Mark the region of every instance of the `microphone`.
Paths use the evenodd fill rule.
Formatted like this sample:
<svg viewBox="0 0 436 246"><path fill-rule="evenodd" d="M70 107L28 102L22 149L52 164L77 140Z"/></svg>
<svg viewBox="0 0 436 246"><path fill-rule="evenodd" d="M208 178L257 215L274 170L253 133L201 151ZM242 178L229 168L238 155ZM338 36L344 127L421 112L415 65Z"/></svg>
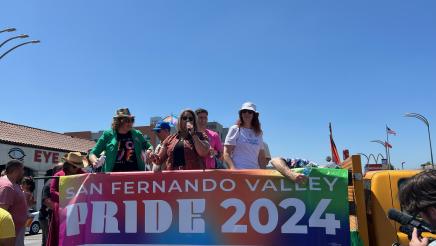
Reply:
<svg viewBox="0 0 436 246"><path fill-rule="evenodd" d="M399 211L395 209L392 208L388 210L388 218L397 222L403 225L410 225L417 228L419 230L427 232L434 234L436 233L436 229L432 228L429 224L406 213Z"/></svg>
<svg viewBox="0 0 436 246"><path fill-rule="evenodd" d="M192 123L188 121L187 123L186 121L186 127L190 135L191 134L193 133L193 124Z"/></svg>

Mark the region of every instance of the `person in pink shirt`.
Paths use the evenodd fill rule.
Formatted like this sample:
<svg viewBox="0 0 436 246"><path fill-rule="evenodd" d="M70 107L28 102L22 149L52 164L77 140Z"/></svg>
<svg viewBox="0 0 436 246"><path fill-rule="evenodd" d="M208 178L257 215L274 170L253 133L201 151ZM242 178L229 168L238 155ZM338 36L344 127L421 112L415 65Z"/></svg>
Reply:
<svg viewBox="0 0 436 246"><path fill-rule="evenodd" d="M25 225L27 218L27 209L28 211L25 195L20 186L22 180L24 176L24 165L21 161L17 160L11 160L6 164L5 175L0 178L0 207L8 211L12 216L15 226L15 235L16 233L15 244L16 246L20 246L24 245Z"/></svg>
<svg viewBox="0 0 436 246"><path fill-rule="evenodd" d="M195 111L198 119L198 131L206 133L209 139L210 148L209 151L209 155L203 158L205 165L206 169L213 169L217 168L216 158L217 159L222 161L223 145L222 147L221 139L218 133L213 131L206 128L207 127L208 119L208 112L206 109L200 108Z"/></svg>
<svg viewBox="0 0 436 246"><path fill-rule="evenodd" d="M59 182L61 176L65 176L81 174L86 173L82 170L85 166L89 166L84 155L83 157L80 152L70 152L62 158L63 164L62 169L54 174L55 178L51 180L50 187L50 198L52 209L52 216L50 222L48 235L47 242L47 246L59 246L59 227L60 223L59 212Z"/></svg>

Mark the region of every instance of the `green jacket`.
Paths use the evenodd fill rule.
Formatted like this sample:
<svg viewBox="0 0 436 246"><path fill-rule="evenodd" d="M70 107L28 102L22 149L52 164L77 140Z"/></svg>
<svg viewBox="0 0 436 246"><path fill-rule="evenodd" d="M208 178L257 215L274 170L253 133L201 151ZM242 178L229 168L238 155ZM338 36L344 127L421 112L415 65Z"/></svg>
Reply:
<svg viewBox="0 0 436 246"><path fill-rule="evenodd" d="M102 168L102 172L111 172L113 169L117 154L118 150L118 145L117 134L115 130L111 129L104 132L97 142L93 149L89 152L99 157L104 150L105 152L106 159ZM143 171L145 170L145 165L141 155L142 150L148 150L152 146L143 136L141 132L133 128L131 131L134 144L135 153L137 158L138 170Z"/></svg>

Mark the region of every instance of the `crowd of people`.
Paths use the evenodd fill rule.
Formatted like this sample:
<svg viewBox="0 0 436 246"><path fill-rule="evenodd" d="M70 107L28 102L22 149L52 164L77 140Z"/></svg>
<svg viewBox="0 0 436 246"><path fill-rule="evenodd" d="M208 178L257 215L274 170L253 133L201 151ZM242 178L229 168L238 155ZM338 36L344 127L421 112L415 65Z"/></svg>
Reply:
<svg viewBox="0 0 436 246"><path fill-rule="evenodd" d="M25 223L28 217L28 207L34 205L29 203L35 202L30 192L27 182L22 184L24 176L24 166L22 162L17 160L12 160L7 163L4 171L4 175L0 178L0 222L1 226L0 235L0 245L15 245L20 246L24 245L25 227Z"/></svg>
<svg viewBox="0 0 436 246"><path fill-rule="evenodd" d="M236 124L230 127L223 146L219 134L206 128L208 120L208 110L200 108L194 111L189 109L183 110L180 114L176 127L176 131L172 134L170 124L166 122L159 122L154 126L153 130L160 142L155 148L145 139L141 132L133 128L135 118L127 108L118 109L113 119L111 129L105 131L91 150L85 155L79 152L70 152L63 157L62 162L53 169L53 176L58 177L79 174L89 171L94 172L114 172L180 170L211 169L225 168L232 169L261 169L269 167L277 170L284 176L297 183L306 183L307 177L302 173L294 172L292 168L317 165L305 160L299 159L272 158L268 163L266 156L265 145L258 112L254 103L246 102L240 107ZM35 185L31 178L24 178L24 166L22 162L17 160L7 162L5 173L0 179L0 245L24 245L25 222L28 217L28 208L35 204L33 193ZM43 233L42 245L58 245L59 237L59 178L53 178L44 185L39 219ZM412 194L430 190L431 201L422 200L410 201L410 196L400 196L400 200L406 209L414 213L419 213L430 222L436 224L436 199L435 192L436 176L433 170L415 178L404 188L403 194ZM415 235L410 245L427 245L425 239L420 239ZM424 179L434 182L423 187L421 182L415 181Z"/></svg>
<svg viewBox="0 0 436 246"><path fill-rule="evenodd" d="M218 133L207 128L208 116L208 110L201 108L196 110L186 109L181 112L178 119L175 132L171 135L171 125L166 122L158 122L153 130L160 142L155 149L142 135L139 131L133 128L135 118L127 108L118 109L113 119L112 128L104 132L97 142L95 146L89 153L89 161L94 170L105 172L180 170L209 169L221 168L238 169L254 169L265 168L268 163L265 150L266 145L263 140L263 134L256 105L250 102L245 102L238 112L238 118L235 125L231 126L223 144ZM100 162L103 157L104 162Z"/></svg>
<svg viewBox="0 0 436 246"><path fill-rule="evenodd" d="M180 114L176 127L176 131L172 134L170 124L166 122L158 122L153 129L160 142L155 148L146 140L141 132L133 128L135 116L131 114L128 108L118 109L112 121L112 127L101 135L95 146L85 156L78 152L70 152L63 157L61 163L52 169L53 178L45 183L43 190L39 219L43 234L42 245L57 245L59 238L59 181L57 177L78 174L86 172L114 172L180 170L211 169L254 169L265 168L267 164L261 126L256 105L250 102L245 102L238 112L238 118L235 125L230 128L223 145L219 134L207 128L208 118L208 110L200 108L194 111L189 109L183 110ZM32 207L35 203L33 192L35 185L32 179L24 176L24 164L16 159L6 163L5 175L0 179L0 222L9 230L2 230L0 237L0 242L6 245L24 245L25 223L28 217L28 208ZM296 182L304 182L304 175L283 169L281 160L273 159L270 165L277 166L279 171ZM6 224L12 219L12 223Z"/></svg>

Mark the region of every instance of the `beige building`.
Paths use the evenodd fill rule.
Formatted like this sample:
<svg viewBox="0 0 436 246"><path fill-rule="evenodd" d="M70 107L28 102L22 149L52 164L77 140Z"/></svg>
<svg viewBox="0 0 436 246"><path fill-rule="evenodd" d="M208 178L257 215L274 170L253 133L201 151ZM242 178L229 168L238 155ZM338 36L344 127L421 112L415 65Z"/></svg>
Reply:
<svg viewBox="0 0 436 246"><path fill-rule="evenodd" d="M6 163L11 160L15 159L23 161L25 167L26 175L34 177L45 176L46 172L59 162L65 153L73 151L78 151L84 153L95 145L96 142L65 135L60 133L39 129L7 122L0 121L0 172L4 169ZM37 197L37 208L40 208L40 201L44 179L36 179L36 187L34 196Z"/></svg>

